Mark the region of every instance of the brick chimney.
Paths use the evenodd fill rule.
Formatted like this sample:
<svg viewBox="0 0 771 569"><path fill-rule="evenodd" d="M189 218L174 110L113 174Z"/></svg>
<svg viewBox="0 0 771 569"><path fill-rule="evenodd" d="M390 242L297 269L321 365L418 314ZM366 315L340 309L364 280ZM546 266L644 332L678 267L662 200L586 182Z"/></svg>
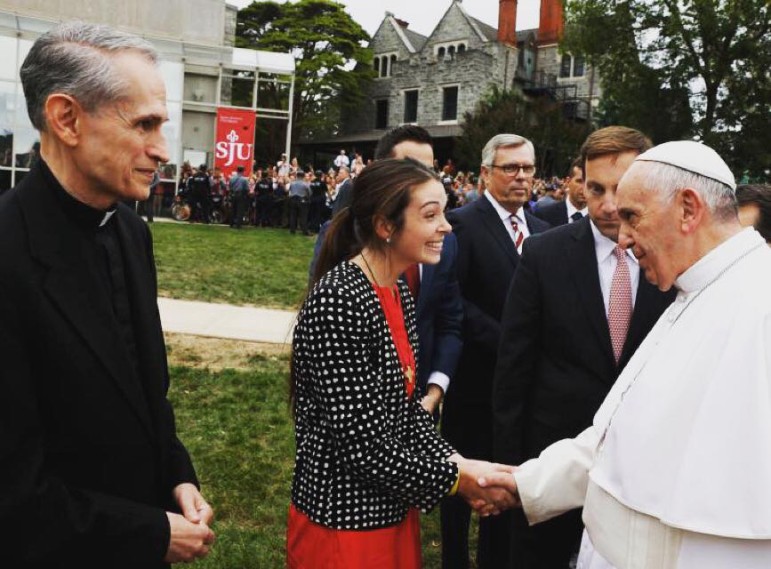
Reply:
<svg viewBox="0 0 771 569"><path fill-rule="evenodd" d="M509 45L516 46L516 29L517 7L517 0L499 0L499 9L498 32L497 37L498 41Z"/></svg>
<svg viewBox="0 0 771 569"><path fill-rule="evenodd" d="M540 5L540 19L537 39L539 45L558 43L561 39L563 34L563 9L561 0L541 0Z"/></svg>

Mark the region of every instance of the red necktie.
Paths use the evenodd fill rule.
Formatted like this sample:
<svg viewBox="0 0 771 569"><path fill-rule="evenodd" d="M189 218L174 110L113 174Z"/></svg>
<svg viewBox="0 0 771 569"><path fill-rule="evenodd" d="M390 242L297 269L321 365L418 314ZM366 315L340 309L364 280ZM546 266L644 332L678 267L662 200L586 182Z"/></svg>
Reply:
<svg viewBox="0 0 771 569"><path fill-rule="evenodd" d="M420 287L420 276L419 267L417 263L409 266L405 271L405 277L409 288L411 292L414 299L418 298Z"/></svg>
<svg viewBox="0 0 771 569"><path fill-rule="evenodd" d="M626 338L632 313L632 297L630 273L626 260L626 254L623 248L618 246L613 250L618 262L612 278L609 301L608 320L610 335L615 359L618 364Z"/></svg>
<svg viewBox="0 0 771 569"><path fill-rule="evenodd" d="M514 234L514 241L517 251L521 254L521 249L524 238L524 234L520 229L515 215L510 216L510 221Z"/></svg>

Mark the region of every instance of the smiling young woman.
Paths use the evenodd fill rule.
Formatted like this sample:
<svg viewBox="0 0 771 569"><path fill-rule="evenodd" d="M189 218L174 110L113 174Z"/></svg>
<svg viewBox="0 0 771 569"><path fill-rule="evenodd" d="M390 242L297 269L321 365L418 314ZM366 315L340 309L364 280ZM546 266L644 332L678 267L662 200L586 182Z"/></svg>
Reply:
<svg viewBox="0 0 771 569"><path fill-rule="evenodd" d="M313 288L300 311L294 334L291 373L292 402L295 414L296 458L287 536L287 565L290 569L305 567L418 569L421 565L418 509L429 510L445 495L457 492L470 501L477 490L475 470L483 464L465 460L437 434L431 417L420 404L421 390L415 386L417 337L413 299L400 275L412 264L438 262L444 237L451 229L443 214L447 197L435 174L417 161L387 159L368 165L354 181L351 204L336 216L326 236L317 265Z"/></svg>

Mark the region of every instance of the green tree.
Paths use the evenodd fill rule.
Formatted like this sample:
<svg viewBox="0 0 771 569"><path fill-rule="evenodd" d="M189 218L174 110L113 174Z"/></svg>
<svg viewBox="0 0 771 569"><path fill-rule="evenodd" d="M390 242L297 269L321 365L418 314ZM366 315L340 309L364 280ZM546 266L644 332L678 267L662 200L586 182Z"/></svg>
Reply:
<svg viewBox="0 0 771 569"><path fill-rule="evenodd" d="M607 122L618 122L644 130L657 142L694 136L718 150L738 174L746 172L757 177L769 177L771 134L767 126L771 102L771 6L768 0L565 0L566 30L563 49L586 54L588 60L599 69L603 87L602 119Z"/></svg>
<svg viewBox="0 0 771 569"><path fill-rule="evenodd" d="M514 132L531 140L536 148L536 165L540 176L565 175L572 160L577 156L578 150L591 129L587 123L565 117L564 106L548 97L528 99L517 90L501 90L495 87L479 101L473 111L465 113L461 126L463 132L456 142L455 151L459 168L478 171L481 160L481 150L490 138L502 132Z"/></svg>
<svg viewBox="0 0 771 569"><path fill-rule="evenodd" d="M341 115L355 107L363 97L365 84L374 76L371 65L372 55L370 50L363 46L370 38L364 29L347 14L343 5L331 0L299 0L295 2L278 3L271 1L255 2L238 12L236 46L294 54L296 62L296 77L292 140L296 143L299 139L328 136L337 134ZM282 103L288 96L288 92L279 86L261 83L259 97L272 103Z"/></svg>

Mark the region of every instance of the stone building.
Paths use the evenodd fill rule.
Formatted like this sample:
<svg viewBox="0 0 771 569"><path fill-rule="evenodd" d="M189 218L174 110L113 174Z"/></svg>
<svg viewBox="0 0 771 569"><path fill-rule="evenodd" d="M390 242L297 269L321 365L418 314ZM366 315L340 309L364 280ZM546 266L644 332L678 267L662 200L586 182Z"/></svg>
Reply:
<svg viewBox="0 0 771 569"><path fill-rule="evenodd" d="M577 120L591 120L591 114L601 95L598 77L582 58L559 53L558 43L564 27L561 0L541 0L538 29L516 31L517 0L500 0L498 29L469 15L461 0L453 0L428 38L411 30L408 23L388 12L370 42L374 57L373 64L377 77L373 80L364 103L344 121L339 138L305 145L319 153L337 153L340 147L356 150L369 157L383 131L410 122L424 127L434 136L436 156L442 160L452 156L453 140L462 133L459 124L465 112L473 110L479 99L495 86L502 90L519 89L530 97L546 96L562 103L566 115Z"/></svg>

